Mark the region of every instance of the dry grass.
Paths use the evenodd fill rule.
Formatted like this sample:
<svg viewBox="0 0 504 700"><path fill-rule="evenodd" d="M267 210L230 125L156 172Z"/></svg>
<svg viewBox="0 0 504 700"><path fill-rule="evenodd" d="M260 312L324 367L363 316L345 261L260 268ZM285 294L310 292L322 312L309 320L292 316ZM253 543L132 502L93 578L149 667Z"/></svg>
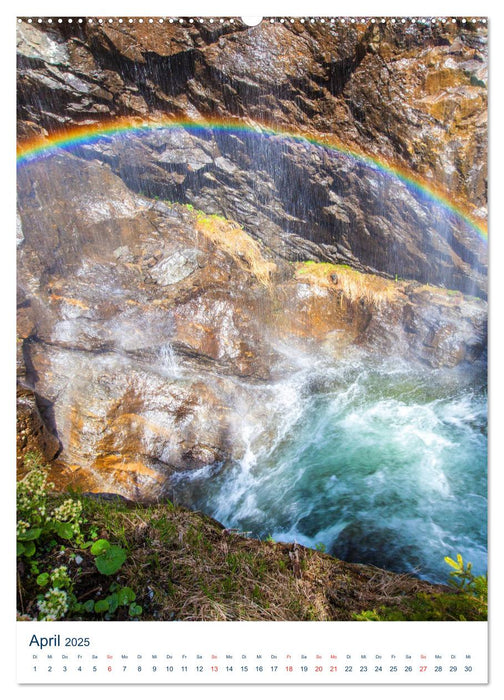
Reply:
<svg viewBox="0 0 504 700"><path fill-rule="evenodd" d="M261 284L269 286L271 282L271 275L276 269L276 265L271 261L266 260L258 243L237 223L216 215L207 215L202 212L196 212L196 229L233 258L242 269L252 273Z"/></svg>
<svg viewBox="0 0 504 700"><path fill-rule="evenodd" d="M456 306L465 300L467 301L468 297L464 297L463 293L457 290L448 289L427 284L415 286L414 293L415 296L423 296L435 300L435 303L441 306Z"/></svg>
<svg viewBox="0 0 504 700"><path fill-rule="evenodd" d="M433 585L410 576L388 572L372 566L345 563L324 553L293 544L254 540L227 529L207 516L175 506L169 502L152 505L135 504L115 499L81 497L84 508L86 537L103 538L127 550L127 558L116 574L108 576L99 573L89 547L79 548L75 543L38 550L37 557L39 571L46 571L64 565L72 578L74 595L80 603L106 598L112 586L132 588L142 609L141 620L228 621L308 621L353 620L364 611L381 611L391 619L483 619L484 610L469 599L445 587ZM18 611L30 617L37 616L36 603L40 590L25 561L18 560ZM94 611L68 614L65 619L101 619ZM129 620L128 609L120 607L110 619ZM54 505L67 496L53 496L50 505Z"/></svg>
<svg viewBox="0 0 504 700"><path fill-rule="evenodd" d="M371 567L344 563L326 554L297 545L254 540L227 530L211 518L167 503L153 506L106 504L86 499L87 517L99 530L101 536L128 547L130 555L118 574L119 584L133 587L143 608L142 620L352 620L354 614L383 605L403 604L420 591L433 593L441 589L413 578L384 571ZM95 585L95 581L87 581L87 587Z"/></svg>
<svg viewBox="0 0 504 700"><path fill-rule="evenodd" d="M361 273L346 265L339 265L331 263L307 261L297 264L295 275L296 279L330 289L334 291L339 291L351 302L364 301L367 305L379 308L391 303L396 299L399 292L399 285L392 281L376 275Z"/></svg>

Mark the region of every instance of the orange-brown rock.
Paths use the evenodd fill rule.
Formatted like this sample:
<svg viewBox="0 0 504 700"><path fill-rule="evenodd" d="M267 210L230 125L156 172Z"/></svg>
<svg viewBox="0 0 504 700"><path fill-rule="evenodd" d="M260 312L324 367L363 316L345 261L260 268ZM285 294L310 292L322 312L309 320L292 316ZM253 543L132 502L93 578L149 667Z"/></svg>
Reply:
<svg viewBox="0 0 504 700"><path fill-rule="evenodd" d="M50 227L59 204L48 210L40 209L39 202L52 179L56 179L63 203L65 182L74 187L73 171L82 168L80 159L67 155L25 168L19 180L25 237L18 250L18 265L25 292L20 295L20 384L34 393L40 448L49 459L59 450L58 463L71 471L71 482L92 491L93 474L100 474L101 489L130 496L162 494L169 474L241 458L248 449L242 423L257 411L255 422L272 431L279 416L267 416L268 398L278 379L294 369L297 356L337 359L355 351L394 354L437 367L475 360L485 348L486 303L459 293L359 272L346 266L311 262L290 265L230 221L206 217L181 205L171 206L129 193L122 181L96 162L85 164L88 210L75 207L65 211L65 230ZM38 179L39 201L22 194L41 167L47 179ZM41 246L42 231L53 232L54 248ZM21 402L22 450L36 446L32 439L26 440ZM104 210L102 182L107 182L108 207ZM114 202L128 203L121 219ZM96 210L103 212L101 221L96 221Z"/></svg>
<svg viewBox="0 0 504 700"><path fill-rule="evenodd" d="M60 444L58 439L47 427L47 421L42 416L35 395L30 390L19 388L17 394L17 425L16 429L17 449L17 461L18 467L22 467L25 455L30 452L36 452L42 455L43 459L50 461L54 459L60 450Z"/></svg>

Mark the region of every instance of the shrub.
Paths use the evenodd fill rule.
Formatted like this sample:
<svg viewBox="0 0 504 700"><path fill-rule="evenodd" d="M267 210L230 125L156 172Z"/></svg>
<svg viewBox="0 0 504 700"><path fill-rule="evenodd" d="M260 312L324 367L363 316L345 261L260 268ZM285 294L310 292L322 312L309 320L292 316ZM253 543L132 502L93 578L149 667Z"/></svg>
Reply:
<svg viewBox="0 0 504 700"><path fill-rule="evenodd" d="M457 561L445 556L445 562L454 569L450 573L450 584L454 590L436 594L419 593L411 600L407 601L401 606L391 607L382 606L377 609L363 611L358 614L354 614L353 619L363 621L431 620L451 620L474 621L487 619L487 576L481 576L475 577L472 572L472 566L470 562L465 565L461 554L457 554Z"/></svg>
<svg viewBox="0 0 504 700"><path fill-rule="evenodd" d="M83 560L82 554L89 548L98 573L107 577L116 573L128 557L125 549L104 539L97 539L96 527L90 526L83 514L82 502L77 498L69 497L57 504L51 505L50 490L55 486L48 481L48 473L37 453L28 453L24 462L29 472L17 484L17 553L24 586L37 591L35 604L38 620L60 620L71 614L74 618L85 613L96 613L108 619L121 607L127 607L130 617L141 615L142 609L136 602L136 595L132 589L127 587L120 588L116 582L109 585L106 597L97 599L91 598L81 603L74 594L75 578L79 569L72 575L66 565L52 567L48 564L56 558L71 561ZM32 619L29 615L19 614L17 619ZM85 533L92 539L86 540Z"/></svg>

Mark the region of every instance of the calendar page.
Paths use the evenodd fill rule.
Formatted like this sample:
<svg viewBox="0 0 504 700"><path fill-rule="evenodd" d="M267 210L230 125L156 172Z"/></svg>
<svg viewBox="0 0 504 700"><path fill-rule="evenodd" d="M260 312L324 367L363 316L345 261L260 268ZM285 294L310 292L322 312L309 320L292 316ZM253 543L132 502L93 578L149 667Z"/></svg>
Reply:
<svg viewBox="0 0 504 700"><path fill-rule="evenodd" d="M488 279L487 185L488 21L485 16L330 16L294 15L142 15L21 16L16 19L17 79L17 485L17 679L19 684L484 684L488 682L487 543L487 359Z"/></svg>

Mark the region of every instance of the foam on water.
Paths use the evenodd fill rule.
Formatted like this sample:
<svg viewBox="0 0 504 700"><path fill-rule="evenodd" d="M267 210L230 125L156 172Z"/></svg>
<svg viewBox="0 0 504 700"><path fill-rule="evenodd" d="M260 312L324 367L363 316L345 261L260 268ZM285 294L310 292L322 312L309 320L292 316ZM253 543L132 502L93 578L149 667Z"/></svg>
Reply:
<svg viewBox="0 0 504 700"><path fill-rule="evenodd" d="M370 563L397 571L408 571L433 581L446 581L448 569L443 556L459 553L472 562L476 573L486 572L486 449L486 400L483 375L469 378L460 369L425 373L398 366L372 369L357 365L307 367L303 362L290 376L261 390L260 400L250 407L242 406L243 424L237 427L244 446L242 459L209 472L207 468L190 475L177 474L173 486L176 500L207 512L227 526L282 541L294 541L313 547L322 545L332 554L348 561Z"/></svg>

